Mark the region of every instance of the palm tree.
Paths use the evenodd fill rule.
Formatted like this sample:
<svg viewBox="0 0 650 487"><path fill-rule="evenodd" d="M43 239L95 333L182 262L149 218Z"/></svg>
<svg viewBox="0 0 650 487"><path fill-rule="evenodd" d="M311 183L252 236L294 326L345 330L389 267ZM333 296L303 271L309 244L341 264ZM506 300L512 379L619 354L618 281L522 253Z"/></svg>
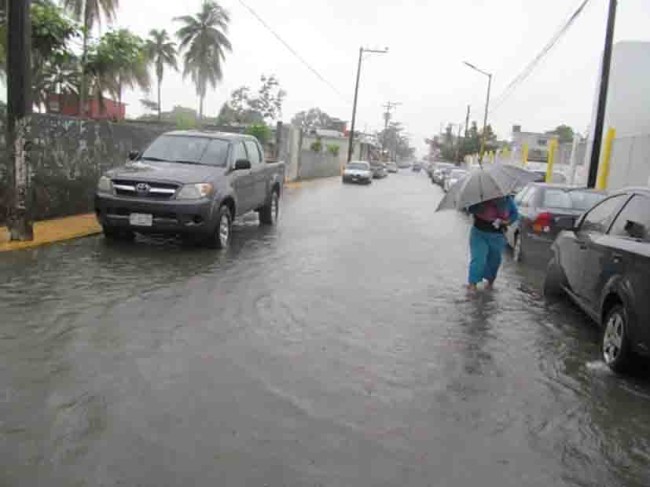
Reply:
<svg viewBox="0 0 650 487"><path fill-rule="evenodd" d="M205 0L201 11L195 16L183 16L175 19L183 24L176 34L180 41L180 49L185 51L183 77L190 75L199 96L199 117L203 118L203 106L208 84L214 88L223 77L222 64L225 58L225 52L233 49L226 35L230 18L228 12L214 1L210 0Z"/></svg>
<svg viewBox="0 0 650 487"><path fill-rule="evenodd" d="M150 31L150 38L147 42L147 48L149 60L155 65L157 84L158 119L161 120L162 116L161 101L161 86L163 78L165 65L166 65L177 71L178 70L176 54L177 54L175 43L170 40L166 30L158 30L154 29Z"/></svg>
<svg viewBox="0 0 650 487"><path fill-rule="evenodd" d="M85 64L86 65L88 58L89 40L92 29L96 23L101 23L102 15L108 22L112 21L119 6L119 0L62 0L64 8L71 12L75 19L82 22L82 37L83 39L81 61L80 89L79 104L79 116L85 115L85 104L88 93Z"/></svg>

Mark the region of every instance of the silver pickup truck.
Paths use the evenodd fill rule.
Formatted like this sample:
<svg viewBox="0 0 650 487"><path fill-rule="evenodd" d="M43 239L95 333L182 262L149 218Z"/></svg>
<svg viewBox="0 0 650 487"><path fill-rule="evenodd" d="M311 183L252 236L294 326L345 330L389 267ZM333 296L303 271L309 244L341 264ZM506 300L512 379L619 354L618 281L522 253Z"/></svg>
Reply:
<svg viewBox="0 0 650 487"><path fill-rule="evenodd" d="M258 211L261 224L272 225L277 220L284 179L284 164L280 162L265 162L262 148L256 138L247 135L197 131L177 131L162 134L143 153L131 152L127 165L110 170L100 178L95 195L95 210L105 236L112 239L132 239L135 233L176 234L198 240L212 247L223 248L230 244L232 220L236 217L251 211Z"/></svg>

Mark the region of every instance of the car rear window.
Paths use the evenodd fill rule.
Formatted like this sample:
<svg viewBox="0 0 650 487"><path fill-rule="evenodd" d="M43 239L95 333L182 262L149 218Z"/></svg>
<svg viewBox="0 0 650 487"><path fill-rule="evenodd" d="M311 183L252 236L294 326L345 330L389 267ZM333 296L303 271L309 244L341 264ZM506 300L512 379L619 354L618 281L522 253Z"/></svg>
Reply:
<svg viewBox="0 0 650 487"><path fill-rule="evenodd" d="M585 211L589 209L604 198L603 194L586 191L569 191L561 189L556 189L550 188L545 190L542 205L542 207L549 208L570 209L574 210Z"/></svg>
<svg viewBox="0 0 650 487"><path fill-rule="evenodd" d="M348 169L359 170L366 170L369 168L368 164L364 163L349 163L347 166Z"/></svg>

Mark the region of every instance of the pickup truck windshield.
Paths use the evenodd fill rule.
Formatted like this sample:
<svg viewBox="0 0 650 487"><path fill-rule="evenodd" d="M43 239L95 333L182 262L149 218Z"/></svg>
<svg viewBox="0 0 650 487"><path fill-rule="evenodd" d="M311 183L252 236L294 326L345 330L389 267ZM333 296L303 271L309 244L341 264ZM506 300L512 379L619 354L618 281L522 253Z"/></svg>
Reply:
<svg viewBox="0 0 650 487"><path fill-rule="evenodd" d="M178 162L226 167L229 143L227 140L207 137L164 135L154 141L141 156L143 160L163 162Z"/></svg>

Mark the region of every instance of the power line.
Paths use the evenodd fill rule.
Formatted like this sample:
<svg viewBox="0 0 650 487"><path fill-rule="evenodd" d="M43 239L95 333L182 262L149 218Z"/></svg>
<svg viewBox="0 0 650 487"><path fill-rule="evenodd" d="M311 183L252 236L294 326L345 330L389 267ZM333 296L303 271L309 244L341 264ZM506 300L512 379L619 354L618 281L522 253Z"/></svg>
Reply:
<svg viewBox="0 0 650 487"><path fill-rule="evenodd" d="M246 8L269 32L289 50L292 54L316 76L324 83L340 96L344 100L347 102L349 101L346 96L342 94L339 90L322 75L307 61L287 42L267 24L255 10L249 6L242 0L238 0L240 4Z"/></svg>
<svg viewBox="0 0 650 487"><path fill-rule="evenodd" d="M582 0L579 6L567 20L556 32L540 52L525 67L510 83L504 90L495 103L491 113L499 109L512 94L530 75L546 56L557 44L575 22L587 5L592 0Z"/></svg>

